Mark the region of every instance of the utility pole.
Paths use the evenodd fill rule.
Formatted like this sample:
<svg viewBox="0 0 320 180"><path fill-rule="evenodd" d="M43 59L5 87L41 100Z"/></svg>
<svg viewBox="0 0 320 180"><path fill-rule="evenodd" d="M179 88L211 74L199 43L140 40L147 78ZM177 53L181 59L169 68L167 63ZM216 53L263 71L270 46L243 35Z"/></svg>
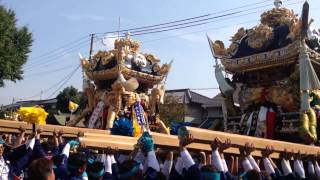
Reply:
<svg viewBox="0 0 320 180"><path fill-rule="evenodd" d="M93 49L93 46L94 34L91 34L91 40L89 54L89 63L91 60L92 53Z"/></svg>

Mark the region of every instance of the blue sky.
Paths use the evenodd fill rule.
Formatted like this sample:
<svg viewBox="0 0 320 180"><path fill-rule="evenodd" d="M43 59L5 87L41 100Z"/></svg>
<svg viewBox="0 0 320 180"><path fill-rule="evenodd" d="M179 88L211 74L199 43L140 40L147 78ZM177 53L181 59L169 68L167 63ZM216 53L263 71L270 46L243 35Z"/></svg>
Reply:
<svg viewBox="0 0 320 180"><path fill-rule="evenodd" d="M2 5L15 10L19 26L26 25L33 34L34 41L28 62L25 66L25 79L15 83L7 82L5 87L0 89L0 104L10 104L13 100L40 99L40 92L52 87L50 91L42 93L42 98L54 97L60 90L56 84L75 68L79 63L78 52L88 56L89 45L81 44L82 48L71 51L66 48L58 48L81 37L97 32L113 31L118 29L118 18L121 17L120 29L124 29L156 24L206 14L259 2L264 0L227 0L223 1L211 0L192 1L180 0L141 0L137 1L127 0L97 0L93 1L85 0L57 0L53 1L45 0L0 0ZM270 0L255 10L250 10L251 14L238 16L196 27L136 37L142 44L141 48L143 52L154 53L164 63L174 59L173 67L168 77L167 84L167 89L188 88L197 88L218 87L214 76L213 61L206 38L206 32L213 39L219 39L227 43L230 37L242 26L249 28L258 24L259 16L264 10L271 9L274 0ZM320 24L320 16L317 12L320 6L320 2L316 0L309 0L311 8L311 17L315 19L316 24ZM81 90L82 80L81 70L78 70L65 86L73 85ZM290 0L284 4L293 4L286 6L300 15L301 7L303 2L298 0ZM218 90L196 91L211 97L218 93ZM50 54L47 58L36 58L42 54L57 49L54 54ZM62 68L62 70L54 73L51 72ZM98 45L96 43L95 51Z"/></svg>

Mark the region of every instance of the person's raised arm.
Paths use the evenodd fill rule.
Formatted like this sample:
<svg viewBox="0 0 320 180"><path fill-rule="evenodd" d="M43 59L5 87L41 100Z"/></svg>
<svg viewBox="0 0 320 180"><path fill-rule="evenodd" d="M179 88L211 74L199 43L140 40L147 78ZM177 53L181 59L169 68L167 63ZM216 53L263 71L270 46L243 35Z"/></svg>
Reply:
<svg viewBox="0 0 320 180"><path fill-rule="evenodd" d="M224 157L224 151L229 148L231 147L231 140L229 139L225 139L227 140L223 143L221 143L221 144L218 150L219 150L220 155L223 167L223 171L224 173L229 172L229 171L226 161Z"/></svg>
<svg viewBox="0 0 320 180"><path fill-rule="evenodd" d="M263 163L265 169L269 176L273 177L271 178L273 179L277 178L276 175L275 170L269 158L270 158L270 156L274 151L273 147L267 146L265 150L261 151Z"/></svg>
<svg viewBox="0 0 320 180"><path fill-rule="evenodd" d="M301 154L299 150L298 153L297 152L294 156L294 172L300 176L300 178L305 178L305 172L302 164L301 163Z"/></svg>
<svg viewBox="0 0 320 180"><path fill-rule="evenodd" d="M220 147L222 142L221 142L219 138L215 138L212 142L211 144L212 156L212 164L215 169L220 172L223 172L224 170L223 162L222 161L219 151L219 147Z"/></svg>
<svg viewBox="0 0 320 180"><path fill-rule="evenodd" d="M173 164L173 152L171 151L170 150L167 154L166 158L164 162L163 167L161 171L166 177L168 180L170 175L170 174Z"/></svg>
<svg viewBox="0 0 320 180"><path fill-rule="evenodd" d="M280 153L281 165L283 173L286 176L294 174L292 172L292 170L289 160L291 157L285 148L284 152Z"/></svg>
<svg viewBox="0 0 320 180"><path fill-rule="evenodd" d="M186 169L188 169L195 164L195 163L186 147L188 145L192 143L193 142L193 138L190 134L185 137L179 137L179 144L180 156L182 159L184 165Z"/></svg>
<svg viewBox="0 0 320 180"><path fill-rule="evenodd" d="M56 147L60 146L59 145L58 135L59 131L55 130L54 129L53 134L54 146Z"/></svg>
<svg viewBox="0 0 320 180"><path fill-rule="evenodd" d="M15 147L20 146L21 145L23 140L24 140L25 134L26 129L25 128L21 126L19 129L20 133L18 137L18 138L15 143Z"/></svg>
<svg viewBox="0 0 320 180"><path fill-rule="evenodd" d="M258 164L255 160L251 154L254 150L255 152L255 147L253 143L249 144L250 143L246 143L246 147L245 149L247 156L248 160L249 160L251 165L253 168L254 169L258 172L260 172L260 169Z"/></svg>

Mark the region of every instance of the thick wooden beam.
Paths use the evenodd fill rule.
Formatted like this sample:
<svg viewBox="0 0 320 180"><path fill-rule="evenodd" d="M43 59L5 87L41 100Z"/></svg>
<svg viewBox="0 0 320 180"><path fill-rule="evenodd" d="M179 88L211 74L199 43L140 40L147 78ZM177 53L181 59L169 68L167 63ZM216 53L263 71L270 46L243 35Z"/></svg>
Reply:
<svg viewBox="0 0 320 180"><path fill-rule="evenodd" d="M243 146L247 142L253 143L257 149L253 154L255 156L261 156L261 151L268 145L272 145L275 149L277 153L272 154L272 157L277 158L279 157L279 152L283 152L285 148L289 151L294 150L296 153L299 149L303 154L316 154L320 151L319 147L305 145L280 141L252 137L208 130L190 127L186 127L186 131L193 135L195 142L187 146L191 151L203 151L210 153L211 151L210 144L213 139L217 137L223 141L230 138L234 147L226 150L226 153L235 154L239 154L238 146ZM52 125L40 125L44 132L42 134L50 136L54 130L63 130L65 137L75 137L80 132L84 132L84 137L80 139L86 146L94 148L105 148L109 147L116 148L116 147L120 150L128 151L132 150L138 139L137 137L132 137L111 135L105 130L72 127ZM170 135L153 132L151 134L153 137L155 145L158 147L166 150L178 148L179 141L177 136ZM27 133L32 133L32 125L22 122L4 120L0 120L0 132L11 133L19 133L19 128L24 127Z"/></svg>
<svg viewBox="0 0 320 180"><path fill-rule="evenodd" d="M202 129L191 127L185 127L188 132L192 135L197 142L205 143L209 143L217 137L223 141L224 141L228 138L231 139L231 143L232 143L234 147L244 146L246 142L252 143L255 145L256 149L261 150L265 149L267 145L272 146L273 146L276 152L283 152L286 148L289 152L290 151L298 152L299 151L303 154L314 154L316 155L319 151L320 153L320 147L313 146L287 142L283 141L273 140L248 136L241 135L215 131Z"/></svg>
<svg viewBox="0 0 320 180"><path fill-rule="evenodd" d="M49 124L45 125L37 125L36 128L40 128L45 132L52 132L55 130L61 130L65 133L63 134L71 134L76 135L80 132L87 133L97 133L101 134L106 133L107 135L107 131L106 130L96 129L83 128L75 127L64 126L56 125L52 125ZM25 128L27 131L30 130L32 131L32 124L29 124L24 122L16 121L4 120L0 119L0 128L0 132L2 131L1 129L3 128L7 128L18 129L21 127Z"/></svg>

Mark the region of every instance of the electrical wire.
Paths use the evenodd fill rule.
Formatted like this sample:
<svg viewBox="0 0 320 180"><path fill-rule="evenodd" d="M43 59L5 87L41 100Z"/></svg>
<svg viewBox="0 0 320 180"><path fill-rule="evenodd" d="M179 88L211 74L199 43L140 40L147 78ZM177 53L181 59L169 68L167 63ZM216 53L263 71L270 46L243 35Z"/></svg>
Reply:
<svg viewBox="0 0 320 180"><path fill-rule="evenodd" d="M239 7L213 13L205 15L189 18L181 20L173 21L166 23L159 24L155 25L139 27L137 28L133 28L125 30L121 30L122 32L124 31L136 29L142 29L144 30L134 31L133 32L132 36L136 36L143 35L152 34L156 33L169 31L187 28L198 26L213 22L217 22L221 20L211 21L207 21L210 20L225 17L237 14L238 13L262 7L265 7L265 5L244 10L230 13L217 16L199 20L188 22L184 22L184 21L196 19L202 17L206 17L210 15L228 11L245 7L249 7L245 5L240 7ZM154 27L162 25L175 23L177 22L183 22L185 23L176 24L159 28L145 29L142 28L147 28ZM259 3L250 4L250 6L251 6L267 2L268 1L257 2ZM254 13L256 12L252 12L252 13L243 14L236 17L238 17ZM39 63L37 64L32 64L28 65L33 67L32 68L36 67L32 65L39 65ZM180 25L185 25L187 24L191 24L192 25L182 26ZM113 38L118 37L116 36L114 37L107 37L109 38ZM112 31L114 33L118 31ZM122 38L125 35L121 35ZM40 63L42 65L43 65L41 61ZM174 28L169 28L169 27L173 27ZM151 30L155 30L156 31L151 31ZM28 67L25 69L28 70ZM228 19L230 18L226 18L224 19ZM56 57L57 56L53 57L56 58ZM291 0L286 0L289 1ZM162 29L165 28L167 29ZM147 32L150 31L152 32ZM60 56L62 55L57 55Z"/></svg>
<svg viewBox="0 0 320 180"><path fill-rule="evenodd" d="M241 8L253 6L267 2L271 2L269 0L265 0L260 2L243 5L241 6L228 9L215 12L210 13L203 15L187 18L173 21L157 24L145 26L133 28L126 29L117 31L113 31L98 33L93 33L97 35L102 34L106 34L122 32L126 32L136 30L149 28L161 26L171 24L188 21L191 20L198 19L210 16L216 14L218 14L241 9Z"/></svg>
<svg viewBox="0 0 320 180"><path fill-rule="evenodd" d="M270 3L264 5L246 9L230 13L220 15L218 16L210 17L207 16L210 16L218 13L213 13L209 14L181 20L173 21L166 23L158 24L156 25L146 26L135 28L117 31L113 31L102 33L94 33L97 35L112 33L127 32L131 31L130 32L132 36L136 33L140 32L138 35L147 34L148 31L157 30L155 32L164 32L159 30L164 29L166 28L180 26L188 24L198 23L199 26L204 24L198 22L205 22L209 20L216 19L223 17L232 15L237 14L243 12L252 10L268 6L272 5L274 4L268 4ZM260 3L256 3L248 5L242 6L239 8L249 7L255 5L263 3L261 1ZM221 11L219 11L219 13L226 12L233 10L240 9L238 8L232 8L227 10ZM177 22L182 22L184 23L170 25L168 26L162 26L168 24L176 23ZM194 21L184 22L188 20L193 20L192 19L198 19ZM208 18L203 19L199 19L198 18L202 17L200 18L207 17L208 17ZM192 26L187 26L184 28L190 27L194 27ZM154 28L150 29L150 27L156 27L158 28ZM145 33L141 33L141 32L145 32L146 30L147 32ZM173 30L177 28L172 28ZM291 0L286 0L289 1L293 1ZM267 1L262 1L265 2L269 2ZM180 29L182 28L178 28L176 29ZM155 33L154 32L150 32L153 33ZM143 30L138 30L141 29Z"/></svg>
<svg viewBox="0 0 320 180"><path fill-rule="evenodd" d="M157 39L143 42L143 43L148 42L149 42L165 39L169 39L169 38L181 36L182 35L174 35L176 36L171 36L164 38ZM245 16L251 14L257 13L261 11L259 10L260 11L256 11L240 15L236 16L238 17ZM225 20L229 19L234 18L236 17L226 17L228 18L220 19L212 22L214 22L224 20ZM172 28L168 29L159 31L156 31L159 32L168 31L174 29L179 29L177 28ZM213 28L209 28L212 29L219 29L224 28L229 26L221 26L223 27ZM185 33L187 34L196 33L198 32L202 32L206 30L201 30L201 31L192 32L190 33ZM287 5L291 5L299 3L302 1L300 1L293 3ZM181 28L185 28L183 27L178 27ZM45 64L49 64L47 63L49 62L45 63ZM244 23L239 23L242 24ZM156 33L156 32L152 32L155 33ZM142 34L137 34L140 35ZM209 29L205 29L207 30ZM52 63L54 63L53 61ZM43 63L42 65L44 65Z"/></svg>
<svg viewBox="0 0 320 180"><path fill-rule="evenodd" d="M67 55L72 52L77 51L89 45L90 44L84 44L83 46L78 48L71 51L69 51L65 53L60 57L49 59L41 64L39 64L35 66L30 67L25 69L25 71L32 71L36 69L49 67L51 65L58 63L61 59L62 58L66 55Z"/></svg>
<svg viewBox="0 0 320 180"><path fill-rule="evenodd" d="M203 19L195 21L189 22L173 25L163 27L159 28L148 29L139 31L136 31L137 32L143 32L141 33L135 33L135 32L135 31L131 32L131 36L136 36L145 35L163 32L175 30L188 28L202 25L214 22L218 22L224 20L240 17L256 13L263 11L265 11L265 9L261 9L258 11L256 11L248 13L238 15L237 14L238 13L256 9L264 7L266 7L266 5L262 6L256 7L242 11L220 15L219 18L223 17L227 17L222 19L217 19L214 17ZM289 5L297 4L303 1L299 1L294 3L288 4ZM191 24L186 26L180 26L186 24ZM231 15L236 15L238 16L230 17L227 16L233 16ZM154 30L156 31L151 31L150 33L150 30ZM173 28L168 28L168 27L172 27ZM270 6L271 4L267 5ZM214 19L215 19L217 20L211 20ZM289 1L291 0L286 0ZM102 36L97 36L100 37Z"/></svg>
<svg viewBox="0 0 320 180"><path fill-rule="evenodd" d="M33 98L51 91L53 89L58 86L62 83L62 84L66 84L64 83L69 80L80 67L80 65L78 65L75 69L65 76L60 80L56 83L46 89L42 90L39 92L31 96L22 98L18 98L21 100L25 100ZM49 99L52 96L48 96Z"/></svg>
<svg viewBox="0 0 320 180"><path fill-rule="evenodd" d="M47 71L34 73L32 74L27 74L27 76L24 76L28 78L31 77L39 75L44 76L44 75L48 75L53 73L62 71L67 69L71 69L69 68L76 66L74 65L70 65L62 67Z"/></svg>
<svg viewBox="0 0 320 180"><path fill-rule="evenodd" d="M42 58L41 61L33 62L35 63L27 64L27 66L25 68L25 70L31 69L40 65L44 64L49 61L57 58L62 57L68 54L69 53L79 49L80 48L81 48L88 45L91 42L88 40L84 41L83 41L72 47L67 49L64 49L63 52L59 52L59 54L56 54L50 57L45 58L46 61L44 63L44 61Z"/></svg>
<svg viewBox="0 0 320 180"><path fill-rule="evenodd" d="M80 64L71 74L70 76L65 79L65 80L53 93L47 97L48 99L52 97L54 95L61 89L62 89L62 88L72 77L80 67Z"/></svg>
<svg viewBox="0 0 320 180"><path fill-rule="evenodd" d="M48 51L40 55L33 58L31 59L34 60L35 60L46 56L51 54L51 53L55 51L59 51L61 49L69 46L86 38L88 38L88 35L84 35L86 36L83 36L77 39L66 44L54 49L50 51Z"/></svg>

